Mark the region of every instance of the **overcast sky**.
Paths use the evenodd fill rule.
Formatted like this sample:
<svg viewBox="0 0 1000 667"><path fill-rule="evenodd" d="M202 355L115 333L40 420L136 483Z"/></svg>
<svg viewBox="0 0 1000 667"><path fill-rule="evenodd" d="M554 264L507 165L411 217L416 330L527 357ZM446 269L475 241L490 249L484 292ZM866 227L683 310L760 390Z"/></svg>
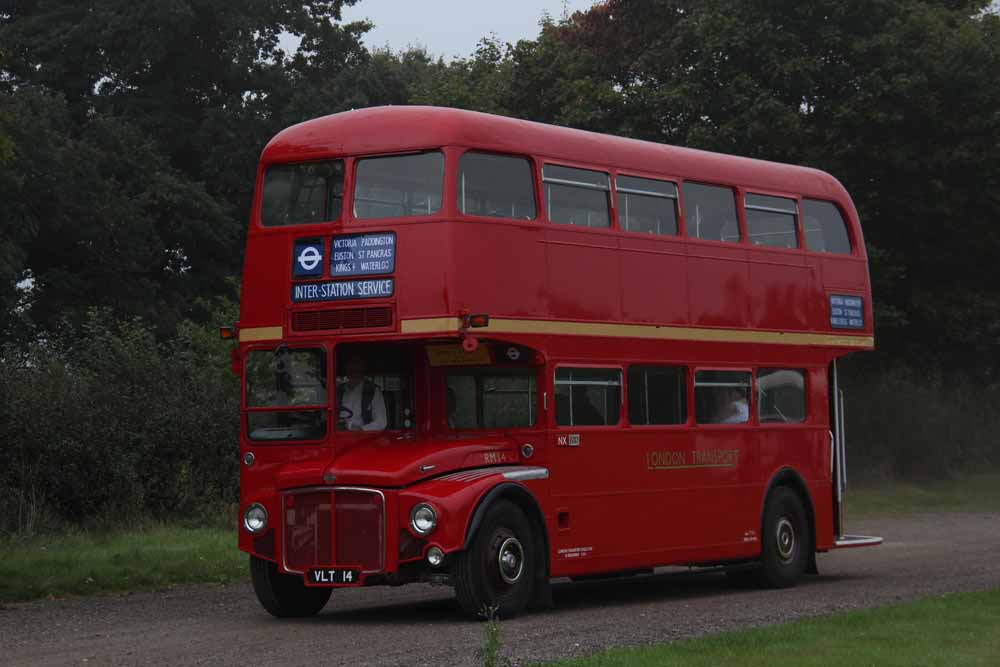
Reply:
<svg viewBox="0 0 1000 667"><path fill-rule="evenodd" d="M589 8L595 0L453 0L361 0L357 5L343 9L344 22L367 19L374 23L374 27L367 35L364 41L369 48L389 46L395 52L417 44L424 47L434 56L443 56L447 59L457 56L465 57L471 55L480 39L492 32L503 42L514 43L520 39L532 39L539 34L539 19L546 10L554 19L561 18L564 8L570 12Z"/></svg>

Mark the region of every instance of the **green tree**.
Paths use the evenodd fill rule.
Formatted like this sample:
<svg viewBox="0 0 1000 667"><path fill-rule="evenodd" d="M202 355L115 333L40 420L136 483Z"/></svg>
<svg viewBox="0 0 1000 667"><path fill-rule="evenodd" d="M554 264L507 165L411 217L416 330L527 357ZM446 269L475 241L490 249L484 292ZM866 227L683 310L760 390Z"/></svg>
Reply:
<svg viewBox="0 0 1000 667"><path fill-rule="evenodd" d="M260 149L278 129L295 122L358 105L404 101L405 88L388 91L376 81L365 96L361 71L379 73L359 40L369 24L339 24L341 8L355 0L183 0L168 3L126 0L31 0L5 4L0 15L0 189L4 203L0 211L0 305L3 315L0 334L7 339L28 337L31 324L40 332L57 330L65 320L77 328L90 305L108 306L116 317L140 316L162 335L169 335L180 320L191 315L195 298L227 292L225 279L241 269L242 243ZM301 48L289 56L278 39L285 33L301 36Z"/></svg>

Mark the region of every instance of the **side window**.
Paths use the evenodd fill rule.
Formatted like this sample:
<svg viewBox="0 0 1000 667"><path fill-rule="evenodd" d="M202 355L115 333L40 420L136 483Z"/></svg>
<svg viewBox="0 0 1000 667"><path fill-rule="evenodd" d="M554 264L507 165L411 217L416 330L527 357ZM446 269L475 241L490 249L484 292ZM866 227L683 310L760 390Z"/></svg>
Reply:
<svg viewBox="0 0 1000 667"><path fill-rule="evenodd" d="M749 405L751 376L749 372L735 371L706 370L696 372L695 379L696 422L700 424L732 424L747 423L749 419Z"/></svg>
<svg viewBox="0 0 1000 667"><path fill-rule="evenodd" d="M761 423L797 423L805 421L806 411L805 384L805 375L803 370L791 369L759 369L757 373L758 418Z"/></svg>
<svg viewBox="0 0 1000 667"><path fill-rule="evenodd" d="M458 177L458 207L460 212L467 215L485 216L520 219L534 219L536 214L533 177L531 164L527 159L467 151L460 159Z"/></svg>
<svg viewBox="0 0 1000 667"><path fill-rule="evenodd" d="M806 247L810 250L841 254L851 254L851 246L846 224L838 208L831 202L803 199L802 204L804 234Z"/></svg>
<svg viewBox="0 0 1000 667"><path fill-rule="evenodd" d="M677 235L677 187L673 182L619 175L615 180L616 190L618 194L618 221L621 228L626 231L662 235Z"/></svg>
<svg viewBox="0 0 1000 667"><path fill-rule="evenodd" d="M666 425L683 424L687 420L685 370L681 367L655 366L631 366L627 373L629 422L634 425Z"/></svg>
<svg viewBox="0 0 1000 667"><path fill-rule="evenodd" d="M613 425L618 423L620 411L622 372L618 369L560 368L555 371L555 386L556 420L559 426Z"/></svg>
<svg viewBox="0 0 1000 667"><path fill-rule="evenodd" d="M740 238L736 207L735 193L730 187L685 182L682 187L685 221L688 235L697 238L731 242L738 242Z"/></svg>
<svg viewBox="0 0 1000 667"><path fill-rule="evenodd" d="M556 165L546 164L543 168L545 203L549 220L554 223L603 228L610 227L609 199L610 185L608 174L603 172L565 167Z"/></svg>
<svg viewBox="0 0 1000 667"><path fill-rule="evenodd" d="M354 216L360 219L370 219L430 215L440 210L442 199L444 155L436 151L427 153L362 159L357 164L354 197Z"/></svg>
<svg viewBox="0 0 1000 667"><path fill-rule="evenodd" d="M751 244L784 248L798 248L796 223L797 213L796 201L790 198L760 195L748 193L745 199L745 207L748 238Z"/></svg>
<svg viewBox="0 0 1000 667"><path fill-rule="evenodd" d="M272 165L265 171L261 203L261 223L265 226L279 226L323 222L337 220L341 215L344 181L344 164L342 160L322 162Z"/></svg>

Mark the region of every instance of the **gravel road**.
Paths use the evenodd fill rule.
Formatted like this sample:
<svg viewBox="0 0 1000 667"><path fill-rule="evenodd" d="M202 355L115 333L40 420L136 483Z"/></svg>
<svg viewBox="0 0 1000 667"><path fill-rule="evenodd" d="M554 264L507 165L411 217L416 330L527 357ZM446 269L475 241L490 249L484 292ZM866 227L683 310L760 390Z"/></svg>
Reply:
<svg viewBox="0 0 1000 667"><path fill-rule="evenodd" d="M223 586L183 586L160 592L41 601L0 607L0 664L190 664L461 665L474 663L474 652L482 640L483 624L463 619L448 587L419 586L337 590L323 614L313 619L277 621L261 610L248 583ZM582 583L557 582L554 588L555 609L502 622L504 642L508 654L523 662L549 660L591 653L607 647L661 642L723 631L779 623L797 618L887 604L950 592L1000 588L1000 514L940 514L852 522L852 532L882 535L887 543L881 547L840 551L819 556L820 576L808 577L797 588L785 591L735 590L721 573L695 573L674 569L646 577Z"/></svg>

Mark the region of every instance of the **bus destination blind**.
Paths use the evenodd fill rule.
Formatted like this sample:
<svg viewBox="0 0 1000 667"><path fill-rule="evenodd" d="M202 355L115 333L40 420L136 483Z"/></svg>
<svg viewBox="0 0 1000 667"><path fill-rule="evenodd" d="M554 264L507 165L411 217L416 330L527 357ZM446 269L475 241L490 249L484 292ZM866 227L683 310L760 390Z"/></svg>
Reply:
<svg viewBox="0 0 1000 667"><path fill-rule="evenodd" d="M335 278L342 277L393 273L395 269L395 232L380 232L334 236L331 243L330 276Z"/></svg>
<svg viewBox="0 0 1000 667"><path fill-rule="evenodd" d="M858 296L830 295L829 300L831 327L837 329L864 329L863 298Z"/></svg>
<svg viewBox="0 0 1000 667"><path fill-rule="evenodd" d="M378 279L366 279L339 281L331 281L320 283L296 284L292 285L291 299L293 303L348 300L392 297L394 293L394 278L380 278Z"/></svg>

